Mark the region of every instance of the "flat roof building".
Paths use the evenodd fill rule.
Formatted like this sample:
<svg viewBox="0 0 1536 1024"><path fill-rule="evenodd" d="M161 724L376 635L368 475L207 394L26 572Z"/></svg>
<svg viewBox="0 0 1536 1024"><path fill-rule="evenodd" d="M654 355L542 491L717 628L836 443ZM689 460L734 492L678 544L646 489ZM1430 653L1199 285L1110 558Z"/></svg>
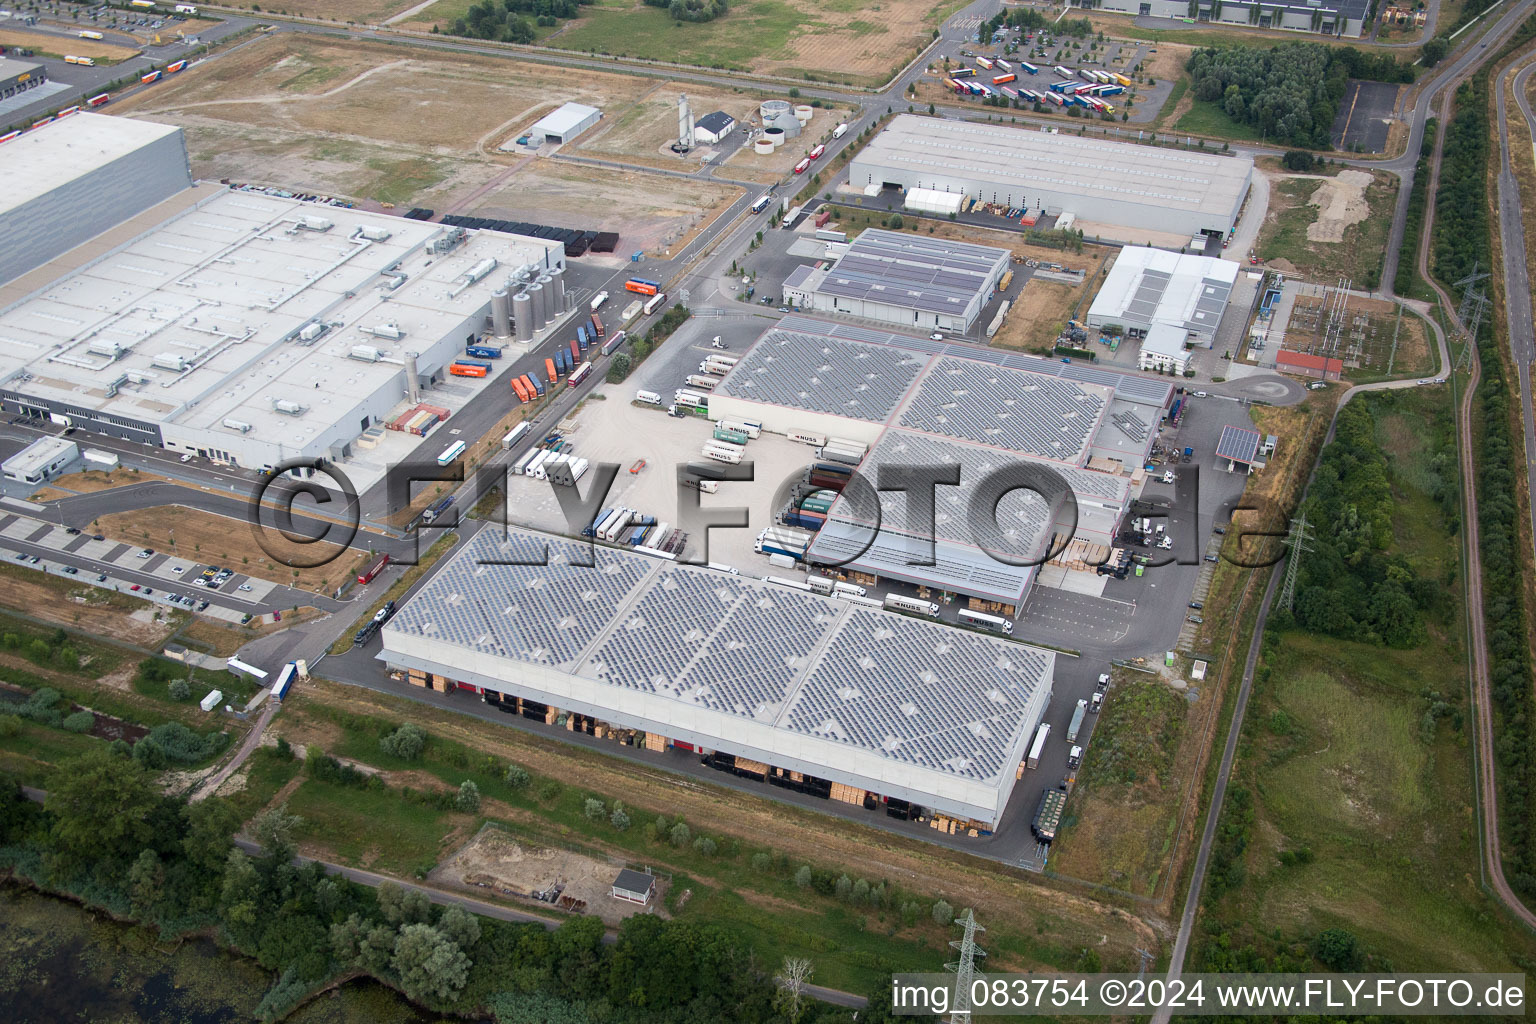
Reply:
<svg viewBox="0 0 1536 1024"><path fill-rule="evenodd" d="M1223 156L973 122L900 114L851 161L849 182L855 188L882 186L966 194L980 201L1054 215L1071 214L1078 220L1114 226L1122 230L1106 235L1124 241L1146 240L1138 233L1151 230L1189 236L1198 232L1226 234L1233 229L1253 176L1253 160L1243 156Z"/></svg>
<svg viewBox="0 0 1536 1024"><path fill-rule="evenodd" d="M1051 695L1055 653L716 570L653 559L636 553L513 529L480 531L461 545L383 628L380 659L395 668L438 675L479 690L504 707L512 694L517 710L592 717L612 728L639 731L706 754L720 752L805 782L807 777L961 817L991 828L1001 818L1030 739Z"/></svg>
<svg viewBox="0 0 1536 1024"><path fill-rule="evenodd" d="M32 416L65 415L86 429L253 469L292 459L345 459L358 436L385 419L414 387L443 379L446 367L488 324L492 293L515 276L564 268L564 248L559 242L491 232L477 232L205 184L206 195L144 233L114 232L106 220L95 226L105 234L69 255L76 268L55 278L41 269L42 284L0 310L0 406Z"/></svg>
<svg viewBox="0 0 1536 1024"><path fill-rule="evenodd" d="M1282 350L1276 354L1276 366L1278 371L1320 380L1336 381L1341 378L1344 366L1341 359L1287 350Z"/></svg>
<svg viewBox="0 0 1536 1024"><path fill-rule="evenodd" d="M1130 496L1131 475L1142 466L1172 392L1171 383L1133 374L790 316L763 334L712 392L708 408L713 419L760 422L765 430L843 438L872 446L859 471L873 482L885 466L960 467L961 485L938 487L934 523L909 521L905 499L897 492L882 493L878 510L851 492L836 499L809 549L809 560L957 594L1017 610L1036 577L1037 562L1073 544L1109 548ZM1040 495L1020 490L1004 497L990 522L973 514L970 503L980 484L1000 472L1017 472L1022 465L1032 480L1047 484ZM1075 504L1050 488L1070 488Z"/></svg>
<svg viewBox="0 0 1536 1024"><path fill-rule="evenodd" d="M1310 0L1304 3L1293 0L1197 0L1193 10L1187 0L1100 0L1101 9L1136 15L1188 20L1249 28L1269 28L1355 38L1363 34L1370 7L1369 0Z"/></svg>
<svg viewBox="0 0 1536 1024"><path fill-rule="evenodd" d="M624 867L618 874L611 887L611 895L615 898L642 905L648 905L655 892L656 884L654 875Z"/></svg>
<svg viewBox="0 0 1536 1024"><path fill-rule="evenodd" d="M807 311L832 312L920 330L969 331L1009 264L1011 254L1007 249L871 228L859 234L830 268L799 267L784 284L786 300Z"/></svg>
<svg viewBox="0 0 1536 1024"><path fill-rule="evenodd" d="M1226 424L1221 431L1215 451L1217 458L1227 460L1227 470L1235 472L1240 465L1247 472L1263 467L1264 462L1260 456L1261 435L1255 430Z"/></svg>
<svg viewBox="0 0 1536 1024"><path fill-rule="evenodd" d="M0 471L7 480L34 485L43 483L57 476L62 469L79 457L79 449L75 442L58 437L44 437L35 441L0 465Z"/></svg>
<svg viewBox="0 0 1536 1024"><path fill-rule="evenodd" d="M1141 344L1138 364L1142 370L1169 372L1182 375L1189 365L1190 353L1187 344L1188 332L1178 327L1155 322L1146 332Z"/></svg>
<svg viewBox="0 0 1536 1024"><path fill-rule="evenodd" d="M1137 246L1122 247L1088 311L1086 322L1092 329L1116 324L1141 334L1160 324L1178 329L1204 346L1211 345L1239 273L1238 263L1217 258L1184 254Z"/></svg>
<svg viewBox="0 0 1536 1024"><path fill-rule="evenodd" d="M0 101L6 100L39 86L47 82L46 70L42 64L8 58L0 58Z"/></svg>
<svg viewBox="0 0 1536 1024"><path fill-rule="evenodd" d="M0 179L6 186L0 193L0 284L9 281L189 187L192 182L182 129L170 125L81 111L26 132L0 146Z"/></svg>
<svg viewBox="0 0 1536 1024"><path fill-rule="evenodd" d="M542 136L546 142L557 143L569 142L596 125L602 116L602 111L597 108L573 102L567 102L535 123L529 133L536 138Z"/></svg>

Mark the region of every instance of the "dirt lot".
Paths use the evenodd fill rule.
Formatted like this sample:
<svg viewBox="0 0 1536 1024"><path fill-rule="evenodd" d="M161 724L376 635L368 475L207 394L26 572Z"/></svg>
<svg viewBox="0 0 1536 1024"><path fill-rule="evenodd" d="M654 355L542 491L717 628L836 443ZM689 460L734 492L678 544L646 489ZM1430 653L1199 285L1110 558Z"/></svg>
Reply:
<svg viewBox="0 0 1536 1024"><path fill-rule="evenodd" d="M624 862L600 860L569 850L525 845L500 828L489 824L430 873L429 879L474 888L489 888L499 895L527 896L563 884L562 897L584 902L584 913L600 916L607 925L616 925L628 916L649 911L639 905L611 897L611 885ZM649 909L664 916L665 880L658 879L657 895Z"/></svg>
<svg viewBox="0 0 1536 1024"><path fill-rule="evenodd" d="M1384 255L1391 210L1396 198L1396 181L1385 173L1349 169L1333 175L1287 175L1271 173L1270 202L1255 250L1268 264L1288 275L1309 281L1332 284L1344 276L1363 289L1375 287Z"/></svg>
<svg viewBox="0 0 1536 1024"><path fill-rule="evenodd" d="M271 183L354 199L366 207L422 205L445 211L619 230L624 248L662 249L689 234L718 205L740 194L734 189L500 153L496 147L567 99L621 111L653 91L658 97L653 114L674 101L678 86L598 71L575 76L541 65L462 55L415 57L402 48L283 34L187 71L160 89L122 102L119 110L186 128L193 172L200 177ZM633 150L647 128L619 125L618 145Z"/></svg>
<svg viewBox="0 0 1536 1024"><path fill-rule="evenodd" d="M106 536L134 545L143 545L174 553L180 557L202 561L213 561L274 582L329 593L355 572L367 555L354 551L337 553L337 547L323 543L304 546L303 556L310 561L328 554L337 556L320 567L294 570L273 561L257 542L250 525L206 512L177 506L163 507L109 514L96 521L97 529Z"/></svg>
<svg viewBox="0 0 1536 1024"><path fill-rule="evenodd" d="M0 45L6 48L17 47L29 49L40 55L61 57L68 55L92 57L102 64L112 64L137 55L139 51L94 40L79 38L67 38L49 34L6 29L0 31Z"/></svg>
<svg viewBox="0 0 1536 1024"><path fill-rule="evenodd" d="M724 111L742 125L756 116L762 96L747 91L718 89L696 83L663 82L655 85L637 101L609 115L594 129L576 141L573 148L583 155L634 162L677 170L696 168L705 147L685 156L672 153L669 148L678 136L678 96L686 93L695 120L714 111Z"/></svg>
<svg viewBox="0 0 1536 1024"><path fill-rule="evenodd" d="M148 602L84 583L77 582L6 564L0 571L0 603L34 618L81 629L90 633L150 648L158 648L185 618L184 613L164 611L161 619L156 618L157 609Z"/></svg>

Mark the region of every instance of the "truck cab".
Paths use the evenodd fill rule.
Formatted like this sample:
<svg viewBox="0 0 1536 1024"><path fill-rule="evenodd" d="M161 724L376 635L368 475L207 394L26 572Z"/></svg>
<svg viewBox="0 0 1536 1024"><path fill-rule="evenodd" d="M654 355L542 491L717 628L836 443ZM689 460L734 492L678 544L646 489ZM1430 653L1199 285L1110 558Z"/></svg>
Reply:
<svg viewBox="0 0 1536 1024"><path fill-rule="evenodd" d="M1078 745L1073 745L1070 749L1067 759L1067 766L1072 769L1076 769L1080 767L1082 758L1082 747Z"/></svg>

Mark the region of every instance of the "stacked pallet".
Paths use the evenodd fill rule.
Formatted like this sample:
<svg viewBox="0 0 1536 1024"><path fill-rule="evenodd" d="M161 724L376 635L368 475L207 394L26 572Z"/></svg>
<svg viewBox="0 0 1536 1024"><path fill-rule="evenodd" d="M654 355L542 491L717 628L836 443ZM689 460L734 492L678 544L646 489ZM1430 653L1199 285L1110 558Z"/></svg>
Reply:
<svg viewBox="0 0 1536 1024"><path fill-rule="evenodd" d="M428 674L421 670L414 669L410 669L408 673L408 680L411 685L426 688L428 685Z"/></svg>
<svg viewBox="0 0 1536 1024"><path fill-rule="evenodd" d="M667 748L667 740L664 736L653 733L646 733L644 743L645 749L652 751L661 752Z"/></svg>
<svg viewBox="0 0 1536 1024"><path fill-rule="evenodd" d="M553 725L559 713L557 709L551 706L546 709L545 720L546 725Z"/></svg>
<svg viewBox="0 0 1536 1024"><path fill-rule="evenodd" d="M872 574L858 571L854 571L850 574L853 582L868 587L879 584L879 576Z"/></svg>
<svg viewBox="0 0 1536 1024"><path fill-rule="evenodd" d="M834 781L831 785L830 797L834 800L846 803L862 806L866 793L864 789L850 786Z"/></svg>

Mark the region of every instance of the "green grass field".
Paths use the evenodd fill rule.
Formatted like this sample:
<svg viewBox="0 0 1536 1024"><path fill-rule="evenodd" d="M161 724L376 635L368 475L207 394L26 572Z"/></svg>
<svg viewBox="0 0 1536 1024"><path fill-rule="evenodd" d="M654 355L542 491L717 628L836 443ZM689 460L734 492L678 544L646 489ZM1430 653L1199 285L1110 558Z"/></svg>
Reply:
<svg viewBox="0 0 1536 1024"><path fill-rule="evenodd" d="M1172 126L1175 131L1242 142L1262 142L1262 134L1251 127L1233 120L1215 102L1197 100L1193 101L1191 108Z"/></svg>
<svg viewBox="0 0 1536 1024"><path fill-rule="evenodd" d="M484 798L534 813L533 823L499 821L509 832L533 843L554 840L602 855L616 852L636 863L653 864L686 880L673 882L674 895L686 886L694 890L679 914L717 924L750 944L765 961L798 955L814 959L817 983L859 992L888 978L891 970L927 969L942 958L952 931L936 926L928 915L932 897L916 893L898 898L922 903L916 923L902 921L900 907L855 907L796 884L794 876L800 865L775 854L771 846L755 847L722 840L714 854L654 839L652 826L663 809L627 807L632 824L620 831L605 817L593 821L584 814L586 799L599 796L574 782L535 778L527 789L515 790L503 780L504 765L458 744L433 736L420 761L406 762L383 753L377 740L397 723L306 706L342 731L328 753L388 770L412 770L437 778L448 788L473 779ZM342 859L378 870L407 873L431 866L450 851L439 847L444 837L458 825L461 837L473 834L473 818L405 801L396 789L379 792L306 780L289 802L289 810L307 819L296 835L334 850ZM1051 947L1036 938L996 929L988 941L1063 967L1075 962L1077 952ZM875 867L840 865L854 880L863 875L872 885L884 881ZM1040 932L1061 933L1062 924L1043 912L1036 923ZM767 867L753 865L757 852L771 856Z"/></svg>
<svg viewBox="0 0 1536 1024"><path fill-rule="evenodd" d="M1207 899L1207 924L1194 964L1214 970L1245 948L1265 964L1294 953L1324 929L1341 928L1354 934L1379 970L1513 970L1536 954L1536 941L1510 924L1478 886L1477 830L1469 755L1470 729L1460 621L1457 543L1431 490L1435 482L1424 463L1454 472L1454 461L1438 459L1450 436L1449 393L1437 388L1362 396L1372 407L1379 439L1392 460L1391 483L1397 503L1394 550L1443 587L1427 612L1430 640L1414 650L1394 650L1291 630L1266 636L1266 651L1255 685L1233 787L1253 796L1254 818L1224 894Z"/></svg>
<svg viewBox="0 0 1536 1024"><path fill-rule="evenodd" d="M1286 178L1272 184L1271 209L1274 217L1265 219L1255 249L1266 260L1284 259L1292 265L1292 273L1307 281L1335 281L1345 277L1361 288L1371 288L1378 284L1397 193L1397 183L1378 180L1364 188L1368 212L1364 221L1345 228L1342 242L1312 242L1307 235L1308 228L1318 219L1321 210L1309 201L1325 183L1311 178ZM1404 366L1397 375L1410 375L1414 368ZM1366 366L1362 371L1379 368Z"/></svg>

